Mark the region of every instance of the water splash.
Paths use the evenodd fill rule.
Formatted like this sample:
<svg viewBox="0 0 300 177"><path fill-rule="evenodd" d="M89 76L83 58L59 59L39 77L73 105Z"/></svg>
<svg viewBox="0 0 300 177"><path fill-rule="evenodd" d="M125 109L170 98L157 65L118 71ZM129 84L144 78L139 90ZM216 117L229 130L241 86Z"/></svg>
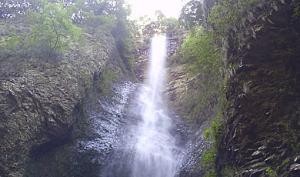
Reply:
<svg viewBox="0 0 300 177"><path fill-rule="evenodd" d="M176 149L175 140L171 135L169 131L171 126L171 122L170 119L166 113L162 96L162 92L164 84L165 74L165 63L167 50L166 37L164 36L156 36L152 39L151 54L149 65L148 77L145 83L140 90L138 99L141 121L138 125L137 135L137 141L135 145L135 151L132 170L132 177L174 177L176 172L177 163L175 158L174 151Z"/></svg>

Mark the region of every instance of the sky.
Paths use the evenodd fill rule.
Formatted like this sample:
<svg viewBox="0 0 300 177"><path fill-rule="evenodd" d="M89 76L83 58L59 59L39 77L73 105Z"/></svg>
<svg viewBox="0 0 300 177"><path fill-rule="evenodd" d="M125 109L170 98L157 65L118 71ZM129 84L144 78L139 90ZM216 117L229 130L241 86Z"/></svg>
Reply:
<svg viewBox="0 0 300 177"><path fill-rule="evenodd" d="M136 19L143 16L147 15L152 18L155 17L155 12L156 10L160 10L165 16L169 17L173 17L178 18L180 14L181 9L185 3L183 3L187 1L185 0L126 0L126 1L131 7L131 17Z"/></svg>

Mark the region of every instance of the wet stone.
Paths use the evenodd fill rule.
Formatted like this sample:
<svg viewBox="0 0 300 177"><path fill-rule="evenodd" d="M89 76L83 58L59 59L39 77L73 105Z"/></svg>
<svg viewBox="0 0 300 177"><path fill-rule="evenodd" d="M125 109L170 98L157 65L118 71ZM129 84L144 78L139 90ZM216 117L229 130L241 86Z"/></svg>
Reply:
<svg viewBox="0 0 300 177"><path fill-rule="evenodd" d="M293 163L290 167L290 171L293 172L300 172L300 164L296 163L294 165Z"/></svg>
<svg viewBox="0 0 300 177"><path fill-rule="evenodd" d="M257 150L258 151L253 152L251 156L255 158L258 158L263 156L263 153L261 151Z"/></svg>
<svg viewBox="0 0 300 177"><path fill-rule="evenodd" d="M296 156L294 160L295 163L300 163L300 155L298 156Z"/></svg>
<svg viewBox="0 0 300 177"><path fill-rule="evenodd" d="M263 161L266 162L268 164L269 164L276 160L276 156L274 155L272 155L268 157Z"/></svg>

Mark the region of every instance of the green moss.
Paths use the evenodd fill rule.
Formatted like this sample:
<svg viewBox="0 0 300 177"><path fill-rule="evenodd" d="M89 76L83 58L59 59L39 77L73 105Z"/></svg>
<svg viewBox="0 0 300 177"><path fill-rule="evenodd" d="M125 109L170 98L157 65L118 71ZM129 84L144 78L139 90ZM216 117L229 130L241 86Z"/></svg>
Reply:
<svg viewBox="0 0 300 177"><path fill-rule="evenodd" d="M216 164L217 150L218 144L222 130L221 113L219 113L219 115L211 122L211 126L209 128L205 129L204 135L207 140L211 142L211 147L204 152L202 156L201 162L202 168L205 172L205 176L215 176L217 170L216 169Z"/></svg>
<svg viewBox="0 0 300 177"><path fill-rule="evenodd" d="M12 50L16 48L20 43L21 39L20 37L14 34L12 34L8 36L1 37L0 42L1 40L0 45L0 47L3 47L9 49L7 50Z"/></svg>
<svg viewBox="0 0 300 177"><path fill-rule="evenodd" d="M206 150L203 154L201 161L202 169L204 170L205 176L209 176L213 175L217 173L216 164L216 160L218 151L218 147L220 142L223 130L224 130L223 113L227 107L227 102L225 97L226 89L225 85L227 84L226 79L224 79L223 87L221 87L220 92L219 90L220 94L218 105L218 111L216 116L211 122L210 126L204 130L204 136L211 144L210 148ZM229 165L227 168L223 168L222 172L224 175L222 176L231 176L232 173L233 175L235 171L233 168L229 168Z"/></svg>
<svg viewBox="0 0 300 177"><path fill-rule="evenodd" d="M211 148L205 151L202 156L201 163L202 168L204 171L204 177L216 177L217 175L216 170L215 159L216 161L217 149L215 147L211 147Z"/></svg>
<svg viewBox="0 0 300 177"><path fill-rule="evenodd" d="M208 170L204 176L205 177L217 177L217 174L215 170L209 170L209 172Z"/></svg>
<svg viewBox="0 0 300 177"><path fill-rule="evenodd" d="M235 171L236 171L232 166L228 166L228 165L224 167L223 168L221 173L222 175L222 177L231 177L235 176Z"/></svg>
<svg viewBox="0 0 300 177"><path fill-rule="evenodd" d="M286 160L283 160L280 166L280 167L284 167L288 165L290 160L288 159L284 159Z"/></svg>
<svg viewBox="0 0 300 177"><path fill-rule="evenodd" d="M210 127L209 127L205 129L204 134L205 138L209 141L215 142L219 139L222 129L221 120L220 120L221 118L219 114L211 123Z"/></svg>
<svg viewBox="0 0 300 177"><path fill-rule="evenodd" d="M271 167L267 167L265 171L266 171L266 174L270 177L277 177L278 176L276 172L277 171L274 171Z"/></svg>
<svg viewBox="0 0 300 177"><path fill-rule="evenodd" d="M222 130L222 124L220 118L222 118L218 116L211 122L211 126L204 131L204 135L207 140L211 142L211 147L205 151L204 152L202 156L201 162L202 168L205 172L205 176L212 176L212 174L216 174L216 164L217 150L218 144Z"/></svg>
<svg viewBox="0 0 300 177"><path fill-rule="evenodd" d="M294 9L293 10L293 17L295 18L299 18L300 16L300 2L297 2L295 5Z"/></svg>
<svg viewBox="0 0 300 177"><path fill-rule="evenodd" d="M213 164L214 164L216 156L216 148L211 148L209 149L203 153L202 158L202 162L204 163L201 163L205 166L209 166Z"/></svg>
<svg viewBox="0 0 300 177"><path fill-rule="evenodd" d="M185 109L188 115L186 118L189 123L193 124L197 122L199 117L208 117L211 115L206 115L209 111L207 110L213 110L217 104L220 92L220 88L222 84L222 67L221 50L216 44L216 40L214 34L206 30L201 27L195 27L189 34L184 41L180 49L181 60L180 62L184 64L186 71L191 79L190 78L190 82L193 86L185 96L184 105L185 105Z"/></svg>
<svg viewBox="0 0 300 177"><path fill-rule="evenodd" d="M109 95L111 92L113 82L116 81L117 77L117 73L112 69L108 68L105 68L102 73L100 77L100 90L103 95Z"/></svg>

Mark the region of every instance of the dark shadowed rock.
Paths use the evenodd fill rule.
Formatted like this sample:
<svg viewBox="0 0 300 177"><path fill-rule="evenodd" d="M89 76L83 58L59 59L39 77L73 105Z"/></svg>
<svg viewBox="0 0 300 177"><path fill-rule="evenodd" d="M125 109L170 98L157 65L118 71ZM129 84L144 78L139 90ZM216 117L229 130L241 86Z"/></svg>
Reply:
<svg viewBox="0 0 300 177"><path fill-rule="evenodd" d="M99 80L95 79L97 75L101 75L102 71L112 62L122 63L115 46L113 37L108 33L103 32L96 37L90 34L84 34L83 37L86 43L78 44L72 44L72 48L59 60L54 61L50 57L47 61L36 58L1 58L0 61L0 133L0 176L7 177L16 177L23 176L26 163L30 158L39 158L48 152L71 140L75 124L82 118L79 113L81 109L81 102L86 95L88 90L95 84L99 84Z"/></svg>
<svg viewBox="0 0 300 177"><path fill-rule="evenodd" d="M241 176L245 177L252 176L268 176L275 174L279 176L295 176L298 169L297 162L292 165L291 163L299 152L299 140L300 130L297 124L300 114L299 110L300 104L300 89L299 85L300 77L299 53L300 47L300 29L299 16L292 15L298 6L296 1L289 0L285 1L261 1L254 7L245 13L242 22L244 23L238 23L228 34L227 45L226 63L235 67L235 72L228 71L229 83L226 96L230 106L225 113L226 124L221 141L219 145L218 163L220 176L222 175L221 171L226 167L231 166L237 172L237 176ZM239 148L239 152L234 150Z"/></svg>

